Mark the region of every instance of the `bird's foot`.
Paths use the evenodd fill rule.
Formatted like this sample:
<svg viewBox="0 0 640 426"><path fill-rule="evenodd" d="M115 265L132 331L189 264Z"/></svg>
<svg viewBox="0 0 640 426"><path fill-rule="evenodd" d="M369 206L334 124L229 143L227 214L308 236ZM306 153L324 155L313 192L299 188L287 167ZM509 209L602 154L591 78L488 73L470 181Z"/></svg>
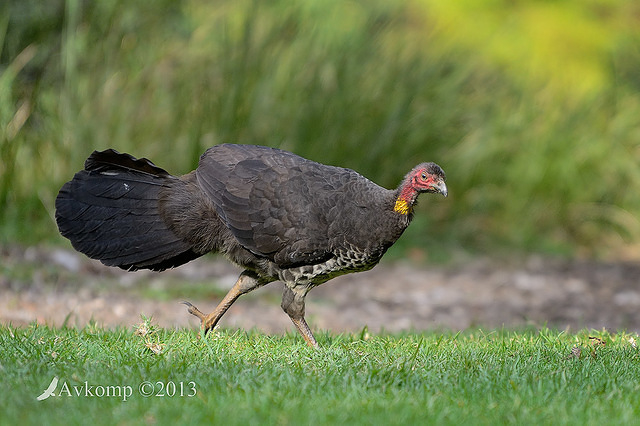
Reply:
<svg viewBox="0 0 640 426"><path fill-rule="evenodd" d="M193 315L200 319L201 323L201 327L204 329L204 333L205 333L210 330L207 327L207 315L206 315L195 306L191 303L187 301L183 301L182 303L188 307L188 312Z"/></svg>
<svg viewBox="0 0 640 426"><path fill-rule="evenodd" d="M308 346L315 349L319 348L318 344L304 317L297 318L291 317L292 321L298 330L305 340Z"/></svg>

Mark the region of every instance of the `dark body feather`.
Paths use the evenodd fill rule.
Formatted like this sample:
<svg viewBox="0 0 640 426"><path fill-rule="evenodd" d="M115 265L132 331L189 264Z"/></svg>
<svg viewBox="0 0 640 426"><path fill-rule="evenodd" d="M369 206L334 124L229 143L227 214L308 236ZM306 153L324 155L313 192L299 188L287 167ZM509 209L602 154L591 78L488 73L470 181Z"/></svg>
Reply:
<svg viewBox="0 0 640 426"><path fill-rule="evenodd" d="M98 259L104 264L133 270L142 268L162 270L183 264L199 256L191 250L190 245L168 230L158 208L159 193L172 181L177 179L145 159L138 160L126 154L120 154L113 150L94 152L85 163L85 169L77 173L73 179L62 187L56 200L56 220L61 234L70 239L74 248L92 258Z"/></svg>
<svg viewBox="0 0 640 426"><path fill-rule="evenodd" d="M377 263L388 247L395 242L409 223L409 217L393 214L394 193L375 184L352 170L320 164L281 150L252 146L220 145L212 148L204 154L196 171L196 178L203 191L212 201L220 219L232 233L241 246L256 256L258 267L268 260L268 268L259 272L282 280L282 271L287 270L299 279L323 281L322 274L336 274L337 262L350 271L369 268ZM309 276L309 267L318 265L314 269L316 276ZM243 263L244 267L257 267ZM287 274L285 281L291 280Z"/></svg>

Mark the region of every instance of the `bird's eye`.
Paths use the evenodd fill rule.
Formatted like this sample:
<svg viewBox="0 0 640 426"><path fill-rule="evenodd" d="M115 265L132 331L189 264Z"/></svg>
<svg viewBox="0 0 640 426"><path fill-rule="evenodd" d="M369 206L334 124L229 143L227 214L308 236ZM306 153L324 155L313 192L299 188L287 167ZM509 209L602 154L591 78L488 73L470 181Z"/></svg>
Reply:
<svg viewBox="0 0 640 426"><path fill-rule="evenodd" d="M427 179L427 175L424 171L421 175L421 179L424 181L428 180Z"/></svg>

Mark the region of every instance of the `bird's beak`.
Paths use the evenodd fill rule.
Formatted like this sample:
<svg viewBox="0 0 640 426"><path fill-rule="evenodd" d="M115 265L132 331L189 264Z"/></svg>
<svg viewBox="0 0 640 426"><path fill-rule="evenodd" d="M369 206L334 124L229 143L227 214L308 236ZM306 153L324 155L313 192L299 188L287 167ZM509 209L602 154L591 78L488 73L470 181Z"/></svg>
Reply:
<svg viewBox="0 0 640 426"><path fill-rule="evenodd" d="M433 187L435 191L441 194L445 197L449 196L448 195L448 190L444 180L439 180L435 186Z"/></svg>

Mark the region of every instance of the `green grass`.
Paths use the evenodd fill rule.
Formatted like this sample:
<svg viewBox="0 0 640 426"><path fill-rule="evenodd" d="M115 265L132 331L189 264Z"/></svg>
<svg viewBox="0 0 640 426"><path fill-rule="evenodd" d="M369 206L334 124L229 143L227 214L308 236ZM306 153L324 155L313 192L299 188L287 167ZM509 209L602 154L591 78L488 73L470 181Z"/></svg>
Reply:
<svg viewBox="0 0 640 426"><path fill-rule="evenodd" d="M575 334L548 330L502 331L486 333L481 330L453 334L449 332L395 335L334 335L320 333L320 350L308 349L298 336L267 336L257 333L221 331L200 340L194 330L159 330L147 322L135 332L127 329L107 330L90 325L83 329L39 327L0 327L0 385L4 391L0 403L0 422L8 424L85 424L89 417L98 424L170 424L178 420L186 424L209 422L220 424L524 424L631 424L637 421L640 410L640 355L637 334L580 331ZM35 400L49 385L54 376L60 378L55 396L42 401ZM121 386L115 397L97 397L108 386ZM139 386L146 390L154 389L158 396L142 397ZM87 396L82 385L89 384L92 396ZM131 395L124 401L127 385ZM75 385L83 396L75 396Z"/></svg>

